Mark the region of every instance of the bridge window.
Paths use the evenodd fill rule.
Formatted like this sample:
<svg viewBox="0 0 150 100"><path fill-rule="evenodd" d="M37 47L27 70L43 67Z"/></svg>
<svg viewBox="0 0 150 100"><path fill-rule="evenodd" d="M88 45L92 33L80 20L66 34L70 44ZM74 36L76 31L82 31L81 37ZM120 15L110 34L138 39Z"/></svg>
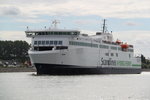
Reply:
<svg viewBox="0 0 150 100"><path fill-rule="evenodd" d="M42 45L45 45L45 41L42 41Z"/></svg>
<svg viewBox="0 0 150 100"><path fill-rule="evenodd" d="M41 41L38 41L38 45L41 45Z"/></svg>
<svg viewBox="0 0 150 100"><path fill-rule="evenodd" d="M59 35L59 32L54 32L54 35Z"/></svg>
<svg viewBox="0 0 150 100"><path fill-rule="evenodd" d="M59 41L58 44L61 45L62 45L62 41Z"/></svg>
<svg viewBox="0 0 150 100"><path fill-rule="evenodd" d="M57 41L54 41L54 45L57 45Z"/></svg>
<svg viewBox="0 0 150 100"><path fill-rule="evenodd" d="M39 32L38 35L41 35L41 32Z"/></svg>
<svg viewBox="0 0 150 100"><path fill-rule="evenodd" d="M81 33L79 32L74 31L66 32L68 31L64 32L58 31L59 32L55 31L51 31L51 32L46 31L43 31L39 32L35 32L35 35L79 35ZM27 33L27 32L26 31L26 33Z"/></svg>
<svg viewBox="0 0 150 100"><path fill-rule="evenodd" d="M53 43L53 41L50 41L51 46Z"/></svg>
<svg viewBox="0 0 150 100"><path fill-rule="evenodd" d="M67 35L71 35L71 32L67 32L66 36Z"/></svg>
<svg viewBox="0 0 150 100"><path fill-rule="evenodd" d="M76 32L74 32L73 35L78 35L78 33Z"/></svg>
<svg viewBox="0 0 150 100"><path fill-rule="evenodd" d="M48 32L45 32L46 35L48 35Z"/></svg>
<svg viewBox="0 0 150 100"><path fill-rule="evenodd" d="M34 41L34 45L37 45L37 41Z"/></svg>
<svg viewBox="0 0 150 100"><path fill-rule="evenodd" d="M49 41L46 41L46 45L50 44L49 43Z"/></svg>

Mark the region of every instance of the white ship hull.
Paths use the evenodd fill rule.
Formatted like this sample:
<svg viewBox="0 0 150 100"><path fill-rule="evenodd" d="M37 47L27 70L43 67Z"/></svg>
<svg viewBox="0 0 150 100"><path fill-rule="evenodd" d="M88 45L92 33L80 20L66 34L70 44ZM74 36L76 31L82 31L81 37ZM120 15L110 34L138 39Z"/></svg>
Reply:
<svg viewBox="0 0 150 100"><path fill-rule="evenodd" d="M125 74L129 73L132 74L139 73L141 72L140 63L136 62L137 60L137 58L131 59L126 60L125 57L119 58L112 57L114 58L104 56L103 54L106 54L103 52L108 52L105 50L100 50L97 48L75 48L71 48L73 49L63 50L45 51L29 51L30 58L32 63L37 69L37 74L115 74L120 73ZM122 65L121 65L117 62L113 63L113 61L122 61ZM105 63L104 60L108 60L109 62L110 63ZM126 62L129 62L129 64L127 63L126 65ZM101 56L100 54L101 52Z"/></svg>

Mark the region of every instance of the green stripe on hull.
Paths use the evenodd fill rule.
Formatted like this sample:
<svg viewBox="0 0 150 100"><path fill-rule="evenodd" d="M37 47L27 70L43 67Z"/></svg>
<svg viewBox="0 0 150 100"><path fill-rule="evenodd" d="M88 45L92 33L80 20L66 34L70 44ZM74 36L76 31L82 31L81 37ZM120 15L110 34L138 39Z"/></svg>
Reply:
<svg viewBox="0 0 150 100"><path fill-rule="evenodd" d="M132 66L137 67L141 67L141 65L139 64L132 64Z"/></svg>
<svg viewBox="0 0 150 100"><path fill-rule="evenodd" d="M120 66L131 66L132 62L131 64L131 61L117 61L117 65Z"/></svg>

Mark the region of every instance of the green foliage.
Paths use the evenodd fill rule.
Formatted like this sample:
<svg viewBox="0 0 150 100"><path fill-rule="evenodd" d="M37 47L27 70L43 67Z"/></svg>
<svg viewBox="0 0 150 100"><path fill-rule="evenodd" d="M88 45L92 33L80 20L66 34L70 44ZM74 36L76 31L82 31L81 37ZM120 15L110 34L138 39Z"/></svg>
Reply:
<svg viewBox="0 0 150 100"><path fill-rule="evenodd" d="M0 59L7 60L18 60L20 62L24 62L27 58L28 60L28 56L27 52L30 46L29 45L26 41L22 41L16 40L18 41L0 41Z"/></svg>
<svg viewBox="0 0 150 100"><path fill-rule="evenodd" d="M141 55L142 67L144 69L150 69L150 60L149 60L144 57L144 55Z"/></svg>

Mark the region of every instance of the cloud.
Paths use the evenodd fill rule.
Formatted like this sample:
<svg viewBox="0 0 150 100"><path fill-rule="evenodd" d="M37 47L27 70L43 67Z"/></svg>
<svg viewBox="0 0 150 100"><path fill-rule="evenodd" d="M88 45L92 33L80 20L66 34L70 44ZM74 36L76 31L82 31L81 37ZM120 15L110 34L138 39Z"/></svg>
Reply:
<svg viewBox="0 0 150 100"><path fill-rule="evenodd" d="M0 40L13 40L11 41L18 40L23 40L29 42L27 43L31 43L31 39L27 38L25 34L25 32L21 31L0 31Z"/></svg>
<svg viewBox="0 0 150 100"><path fill-rule="evenodd" d="M93 24L97 23L97 20L89 19L83 19L81 20L75 20L74 23L81 25L81 24L85 25L89 24Z"/></svg>
<svg viewBox="0 0 150 100"><path fill-rule="evenodd" d="M22 16L35 17L39 16L40 15L51 15L49 16L58 15L74 15L78 16L85 15L97 15L102 17L106 17L127 18L149 18L150 16L150 5L149 7L150 1L148 0L141 0L143 1L137 0L114 0L108 0L110 1L102 0L61 0L33 0L29 1L23 0L2 0L0 1L1 5L1 6L6 7L12 6L18 8L18 10L13 9L12 14L17 14L18 11L20 11L22 15ZM2 9L2 13L3 12L11 13L8 11L4 11L6 10Z"/></svg>
<svg viewBox="0 0 150 100"><path fill-rule="evenodd" d="M18 22L31 23L35 23L48 22L48 20L40 19L34 18L36 19L30 18L23 18L21 19L16 19L17 23Z"/></svg>
<svg viewBox="0 0 150 100"><path fill-rule="evenodd" d="M19 8L11 6L7 6L9 7L0 7L0 15L13 16L19 15L21 13Z"/></svg>
<svg viewBox="0 0 150 100"><path fill-rule="evenodd" d="M138 26L139 24L140 23L132 22L126 22L125 25L130 26Z"/></svg>

